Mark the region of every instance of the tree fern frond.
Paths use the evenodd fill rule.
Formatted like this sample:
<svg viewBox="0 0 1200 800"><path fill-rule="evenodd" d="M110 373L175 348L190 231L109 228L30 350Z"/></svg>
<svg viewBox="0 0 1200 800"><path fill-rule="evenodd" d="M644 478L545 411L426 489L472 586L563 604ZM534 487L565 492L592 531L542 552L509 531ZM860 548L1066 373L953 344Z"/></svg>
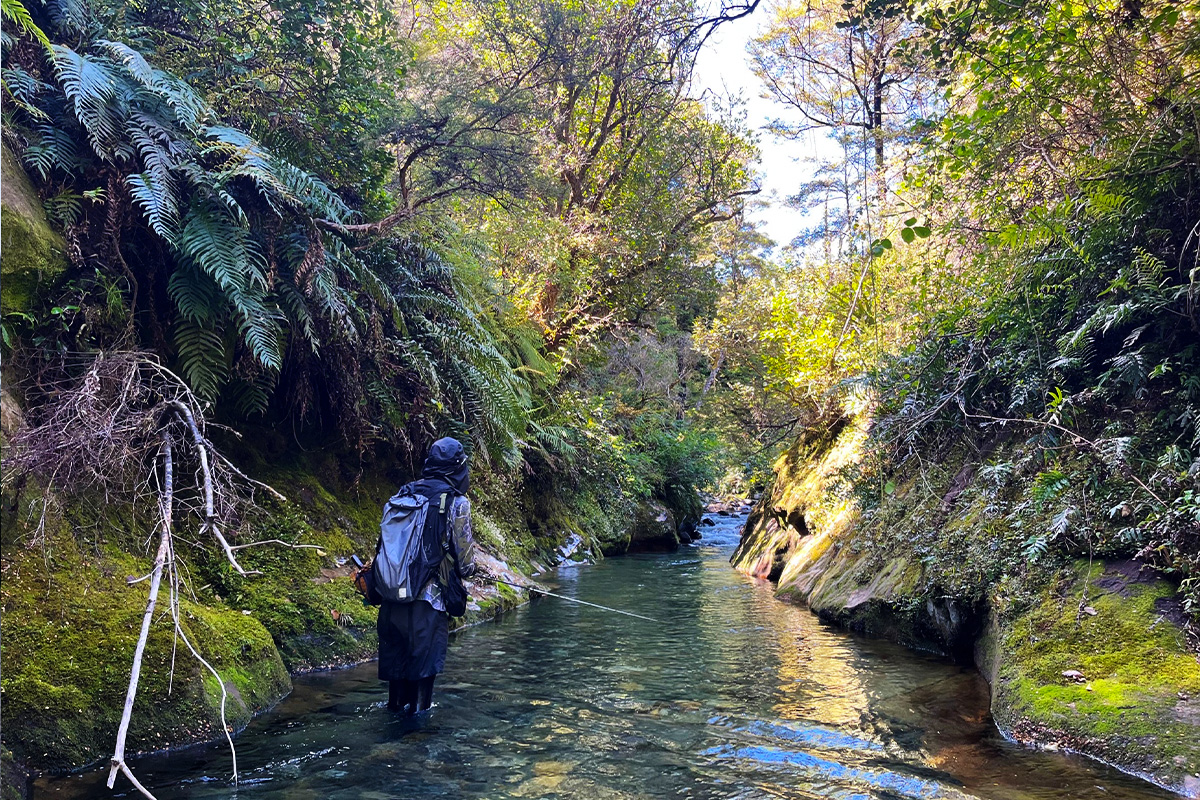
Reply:
<svg viewBox="0 0 1200 800"><path fill-rule="evenodd" d="M26 7L18 0L0 0L0 12L5 20L9 20L21 34L28 36L42 45L48 52L51 48L51 44L47 36L34 22Z"/></svg>
<svg viewBox="0 0 1200 800"><path fill-rule="evenodd" d="M37 100L42 93L52 88L47 84L39 80L25 70L19 67L7 67L0 71L3 87L7 89L13 100L14 104L36 121L41 122L50 121L48 113L37 105Z"/></svg>
<svg viewBox="0 0 1200 800"><path fill-rule="evenodd" d="M282 351L280 343L280 315L271 312L265 304L257 303L257 307L237 312L239 332L244 342L258 363L269 370L277 373L282 367Z"/></svg>
<svg viewBox="0 0 1200 800"><path fill-rule="evenodd" d="M173 243L177 234L178 218L178 206L174 184L169 179L169 172L165 181L150 172L126 175L125 181L135 202L142 207L151 229L169 243Z"/></svg>
<svg viewBox="0 0 1200 800"><path fill-rule="evenodd" d="M203 122L213 115L213 111L198 93L187 83L173 74L154 68L152 72L152 89L173 111L177 123L192 134L197 135L201 133L204 127Z"/></svg>
<svg viewBox="0 0 1200 800"><path fill-rule="evenodd" d="M314 275L309 285L312 298L317 301L325 317L338 332L349 341L358 340L358 332L351 317L349 305L332 272L328 270L322 270Z"/></svg>
<svg viewBox="0 0 1200 800"><path fill-rule="evenodd" d="M174 341L182 375L196 394L200 397L211 401L215 399L228 374L223 336L219 329L209 325L203 325L183 317L175 323Z"/></svg>
<svg viewBox="0 0 1200 800"><path fill-rule="evenodd" d="M320 341L315 328L313 317L303 296L296 286L289 282L282 282L278 288L278 295L282 308L291 321L293 327L298 329L302 339L310 346L313 355L319 355L320 347Z"/></svg>
<svg viewBox="0 0 1200 800"><path fill-rule="evenodd" d="M178 240L178 248L184 259L196 265L214 279L219 286L233 298L236 306L238 297L265 288L265 270L261 255L248 236L245 228L237 223L225 210L208 203L194 203L188 213Z"/></svg>
<svg viewBox="0 0 1200 800"><path fill-rule="evenodd" d="M141 54L122 42L100 39L95 42L96 46L107 53L113 61L123 66L131 77L148 89L154 90L154 70Z"/></svg>
<svg viewBox="0 0 1200 800"><path fill-rule="evenodd" d="M353 213L338 195L317 177L287 162L276 161L272 165L274 174L290 195L298 199L311 214L341 223L347 222Z"/></svg>
<svg viewBox="0 0 1200 800"><path fill-rule="evenodd" d="M235 128L219 125L205 126L201 134L209 150L232 154L258 145L255 139L248 134Z"/></svg>
<svg viewBox="0 0 1200 800"><path fill-rule="evenodd" d="M251 378L234 377L225 388L222 397L228 397L237 416L245 418L263 414L266 410L278 382L277 374L264 371L260 371Z"/></svg>
<svg viewBox="0 0 1200 800"><path fill-rule="evenodd" d="M212 326L224 315L219 289L211 277L189 264L178 265L168 280L168 293L180 315L193 323Z"/></svg>
<svg viewBox="0 0 1200 800"><path fill-rule="evenodd" d="M93 24L93 18L87 0L48 0L47 5L53 23L58 32L65 38L75 39L84 37Z"/></svg>
<svg viewBox="0 0 1200 800"><path fill-rule="evenodd" d="M413 369L429 392L435 397L442 394L442 383L438 373L438 369L431 355L417 342L410 340L402 340L397 342L397 348L401 355L405 357L409 367Z"/></svg>
<svg viewBox="0 0 1200 800"><path fill-rule="evenodd" d="M564 460L569 464L574 463L578 456L578 449L570 440L573 433L572 429L565 426L545 424L530 420L529 429L533 442L546 453Z"/></svg>
<svg viewBox="0 0 1200 800"><path fill-rule="evenodd" d="M48 180L52 172L57 169L70 172L79 166L79 158L74 137L67 131L55 125L47 123L38 126L36 140L27 147L21 157L25 165L36 172L43 181Z"/></svg>
<svg viewBox="0 0 1200 800"><path fill-rule="evenodd" d="M122 126L113 102L117 89L117 79L108 65L99 60L86 57L65 46L56 44L51 47L54 67L67 98L72 102L76 117L85 131L96 154L107 160L112 160L114 147L122 132Z"/></svg>

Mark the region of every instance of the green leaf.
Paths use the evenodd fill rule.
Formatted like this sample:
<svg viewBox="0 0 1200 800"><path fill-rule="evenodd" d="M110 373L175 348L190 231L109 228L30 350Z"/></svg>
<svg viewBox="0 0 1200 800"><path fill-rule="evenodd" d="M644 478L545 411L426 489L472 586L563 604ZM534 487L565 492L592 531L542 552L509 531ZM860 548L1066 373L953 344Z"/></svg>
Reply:
<svg viewBox="0 0 1200 800"><path fill-rule="evenodd" d="M929 237L931 232L929 227L923 226L918 226L913 228L914 233L921 238L925 238Z"/></svg>
<svg viewBox="0 0 1200 800"><path fill-rule="evenodd" d="M30 36L42 45L45 49L50 50L51 44L46 34L34 23L30 14L23 4L18 0L1 0L0 5L0 14L15 25L19 31Z"/></svg>
<svg viewBox="0 0 1200 800"><path fill-rule="evenodd" d="M94 150L102 158L111 159L122 130L122 125L116 114L117 77L106 63L80 55L70 48L60 45L52 45L52 57L57 75L62 84L63 91L72 104L77 119L86 132Z"/></svg>
<svg viewBox="0 0 1200 800"><path fill-rule="evenodd" d="M901 237L905 243L912 243L916 237L916 236L912 228L905 227L907 228L902 229L900 233Z"/></svg>

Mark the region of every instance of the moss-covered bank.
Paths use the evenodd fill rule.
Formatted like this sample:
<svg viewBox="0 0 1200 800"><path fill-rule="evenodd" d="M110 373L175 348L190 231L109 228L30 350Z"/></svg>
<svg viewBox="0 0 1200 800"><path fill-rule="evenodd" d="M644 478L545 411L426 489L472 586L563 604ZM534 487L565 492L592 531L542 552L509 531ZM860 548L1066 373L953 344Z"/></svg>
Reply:
<svg viewBox="0 0 1200 800"><path fill-rule="evenodd" d="M1030 549L1031 532L1048 530L1059 510L1030 500L1032 480L1022 473L1023 442L998 436L976 449L947 443L941 452L924 454L926 467L919 475L885 477L866 502L861 493L863 448L868 432L863 420L842 419L827 430L806 433L775 464L776 480L748 521L733 562L742 571L775 581L779 597L805 604L822 618L861 632L975 661L992 684L992 711L1003 733L1028 744L1069 749L1090 755L1191 797L1200 796L1200 665L1174 585L1133 561L1050 554Z"/></svg>
<svg viewBox="0 0 1200 800"><path fill-rule="evenodd" d="M1008 620L999 619L981 640L980 661L993 686L993 712L1001 728L1020 741L1036 745L1061 747L1089 754L1195 797L1200 786L1200 665L1179 628L1182 613L1172 585L1132 561L1092 564L1082 561L1063 571L1032 608Z"/></svg>

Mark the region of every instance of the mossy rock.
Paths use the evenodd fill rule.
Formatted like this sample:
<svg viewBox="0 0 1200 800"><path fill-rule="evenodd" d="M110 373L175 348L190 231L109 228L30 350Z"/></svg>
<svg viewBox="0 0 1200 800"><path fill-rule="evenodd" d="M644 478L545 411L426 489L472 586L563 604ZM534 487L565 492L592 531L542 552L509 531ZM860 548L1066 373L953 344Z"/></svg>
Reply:
<svg viewBox="0 0 1200 800"><path fill-rule="evenodd" d="M99 538L81 539L62 522L52 520L43 543L5 547L3 563L4 578L0 591L4 615L4 740L18 762L40 769L74 769L101 760L111 753L147 598L148 581L127 585L127 576L145 574L150 568L149 556L133 556ZM167 586L162 588L144 659L129 737L131 753L220 737L220 687L182 642L175 647L172 622L166 614ZM235 730L290 691L290 680L268 632L255 618L227 608L205 606L185 598L181 603L181 629L221 675L230 694L225 716Z"/></svg>
<svg viewBox="0 0 1200 800"><path fill-rule="evenodd" d="M5 740L19 762L41 769L74 769L107 756L112 746L146 599L147 581L128 586L125 577L146 574L150 562L144 543L151 533L122 507L72 499L65 515L51 513L43 542L36 543L27 521L38 516L29 504L38 491L26 491L23 497L4 497L3 579ZM363 606L336 557L359 551L374 533L362 529L369 517L378 526L374 497L357 504L355 494L332 495L313 476L294 476L280 487L307 503L279 503L253 518L238 536L312 544L324 549L297 549L268 545L239 553L243 565L262 574L248 578L236 575L215 548L187 548L188 581L182 605L184 631L221 675L229 696L226 721L236 730L290 691L289 671L356 663L376 655L375 610ZM129 744L131 750L152 750L220 737L219 705L222 686L179 644L175 649L171 624L164 616L167 593L165 586L145 656Z"/></svg>
<svg viewBox="0 0 1200 800"><path fill-rule="evenodd" d="M679 549L680 543L676 522L670 509L663 503L652 500L645 500L637 507L632 524L629 529L629 552L667 552Z"/></svg>
<svg viewBox="0 0 1200 800"><path fill-rule="evenodd" d="M1096 757L1192 797L1200 795L1200 660L1188 646L1174 586L1129 561L1089 567L1086 562L1077 563L1032 609L997 627L994 646L993 712L999 725L1017 740L1039 745L1053 744Z"/></svg>
<svg viewBox="0 0 1200 800"><path fill-rule="evenodd" d="M28 177L7 145L0 145L0 182L3 188L0 212L0 312L27 311L38 286L52 282L67 268L66 247L63 238L50 225L39 197Z"/></svg>
<svg viewBox="0 0 1200 800"><path fill-rule="evenodd" d="M865 421L842 418L831 428L806 433L778 458L774 465L775 479L747 519L742 538L731 560L735 568L753 576L779 582L779 590L792 598L805 599L811 588L800 576L811 571L833 542L852 531L853 504L839 490L841 473L858 462L866 432Z"/></svg>
<svg viewBox="0 0 1200 800"><path fill-rule="evenodd" d="M29 797L31 790L31 781L29 773L16 764L11 751L6 747L0 745L0 800L25 800Z"/></svg>

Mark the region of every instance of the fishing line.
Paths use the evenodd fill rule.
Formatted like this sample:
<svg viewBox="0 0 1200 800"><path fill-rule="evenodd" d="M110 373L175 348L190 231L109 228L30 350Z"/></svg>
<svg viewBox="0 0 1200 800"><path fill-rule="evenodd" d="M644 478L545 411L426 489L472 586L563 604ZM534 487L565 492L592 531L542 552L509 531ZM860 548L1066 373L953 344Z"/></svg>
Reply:
<svg viewBox="0 0 1200 800"><path fill-rule="evenodd" d="M522 585L491 576L487 576L482 579L489 581L564 600L648 621L658 623L658 620L631 612L625 611L578 599L550 592L535 586Z"/></svg>

